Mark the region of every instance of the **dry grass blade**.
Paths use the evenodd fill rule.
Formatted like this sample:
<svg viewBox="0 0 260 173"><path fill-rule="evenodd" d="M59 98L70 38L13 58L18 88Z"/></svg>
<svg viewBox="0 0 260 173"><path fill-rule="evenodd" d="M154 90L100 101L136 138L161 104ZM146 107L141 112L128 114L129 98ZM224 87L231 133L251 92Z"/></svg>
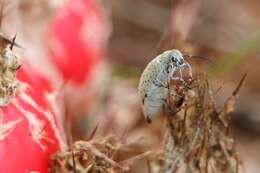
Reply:
<svg viewBox="0 0 260 173"><path fill-rule="evenodd" d="M91 135L87 138L87 142L88 141L92 140L95 136L99 126L98 122L97 124L90 134Z"/></svg>
<svg viewBox="0 0 260 173"><path fill-rule="evenodd" d="M233 92L232 94L233 96L237 96L237 95L239 92L247 76L247 73L245 73L241 79L237 87Z"/></svg>
<svg viewBox="0 0 260 173"><path fill-rule="evenodd" d="M130 165L134 163L136 161L140 159L144 158L152 153L150 152L152 151L147 151L145 152L140 154L136 156L130 158L126 160L120 162L121 165Z"/></svg>
<svg viewBox="0 0 260 173"><path fill-rule="evenodd" d="M94 155L104 159L105 161L109 163L114 167L115 167L119 168L123 170L127 170L130 168L126 167L122 167L122 166L111 159L105 154L103 153L98 149L90 143L86 142L84 142L84 146L90 150Z"/></svg>
<svg viewBox="0 0 260 173"><path fill-rule="evenodd" d="M245 80L247 75L247 74L248 73L244 74L240 81L238 85L232 93L232 96L226 100L224 107L222 109L219 114L219 118L225 127L228 127L229 126L230 116L227 116L227 114L229 114L234 111L234 108L235 100Z"/></svg>

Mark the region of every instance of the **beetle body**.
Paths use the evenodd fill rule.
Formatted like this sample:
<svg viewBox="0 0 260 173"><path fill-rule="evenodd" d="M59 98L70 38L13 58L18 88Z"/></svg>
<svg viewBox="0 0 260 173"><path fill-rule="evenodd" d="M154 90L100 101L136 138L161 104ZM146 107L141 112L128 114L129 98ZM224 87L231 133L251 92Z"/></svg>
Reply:
<svg viewBox="0 0 260 173"><path fill-rule="evenodd" d="M170 50L164 52L156 57L147 65L142 74L140 79L138 88L139 92L142 102L142 107L145 118L147 122L151 122L152 118L158 114L166 102L166 99L169 93L169 80L177 80L184 81L182 77L182 70L188 66L190 78L192 75L191 66L184 60L182 53L178 50L174 49ZM179 76L176 75L176 71L178 71Z"/></svg>

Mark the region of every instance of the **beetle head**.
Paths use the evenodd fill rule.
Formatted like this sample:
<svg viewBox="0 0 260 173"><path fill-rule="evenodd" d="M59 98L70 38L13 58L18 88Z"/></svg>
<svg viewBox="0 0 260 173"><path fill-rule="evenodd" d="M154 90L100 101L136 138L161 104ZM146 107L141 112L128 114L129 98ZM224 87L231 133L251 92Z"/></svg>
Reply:
<svg viewBox="0 0 260 173"><path fill-rule="evenodd" d="M173 49L169 55L170 61L172 63L177 66L182 66L185 62L185 61L182 54L179 50Z"/></svg>

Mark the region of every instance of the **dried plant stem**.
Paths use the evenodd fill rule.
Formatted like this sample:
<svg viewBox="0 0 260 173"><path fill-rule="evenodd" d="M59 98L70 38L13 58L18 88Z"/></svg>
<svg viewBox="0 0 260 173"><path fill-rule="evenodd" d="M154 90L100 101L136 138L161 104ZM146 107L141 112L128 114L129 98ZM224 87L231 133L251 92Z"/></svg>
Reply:
<svg viewBox="0 0 260 173"><path fill-rule="evenodd" d="M159 167L159 172L170 173L240 173L244 172L242 164L234 149L234 141L229 132L230 124L230 112L232 112L234 108L234 101L245 78L244 76L236 89L220 111L216 110L215 101L206 78L201 76L196 80L191 82L194 87L190 89L180 87L178 90L172 91L180 94L184 94L184 99L181 104L179 112L174 115L168 111L166 111L167 123L168 128L165 137L164 148L161 159L156 162ZM169 104L174 108L178 104L170 95L169 100Z"/></svg>
<svg viewBox="0 0 260 173"><path fill-rule="evenodd" d="M16 73L19 68L20 68L21 64L19 63L17 58L12 49L15 44L15 36L13 40L9 40L3 36L1 32L0 33L0 107L4 107L8 105L9 103L15 95L18 86L18 82L16 78Z"/></svg>

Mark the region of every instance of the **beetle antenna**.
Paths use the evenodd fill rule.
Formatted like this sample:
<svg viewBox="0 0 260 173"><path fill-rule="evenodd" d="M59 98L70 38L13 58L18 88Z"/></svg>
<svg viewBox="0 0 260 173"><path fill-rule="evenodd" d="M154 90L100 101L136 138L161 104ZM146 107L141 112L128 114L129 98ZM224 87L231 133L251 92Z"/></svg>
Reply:
<svg viewBox="0 0 260 173"><path fill-rule="evenodd" d="M212 59L197 55L192 55L186 54L182 56L185 58L194 58L192 57L201 59L205 60L210 63L214 65L216 65L216 62L212 60Z"/></svg>

